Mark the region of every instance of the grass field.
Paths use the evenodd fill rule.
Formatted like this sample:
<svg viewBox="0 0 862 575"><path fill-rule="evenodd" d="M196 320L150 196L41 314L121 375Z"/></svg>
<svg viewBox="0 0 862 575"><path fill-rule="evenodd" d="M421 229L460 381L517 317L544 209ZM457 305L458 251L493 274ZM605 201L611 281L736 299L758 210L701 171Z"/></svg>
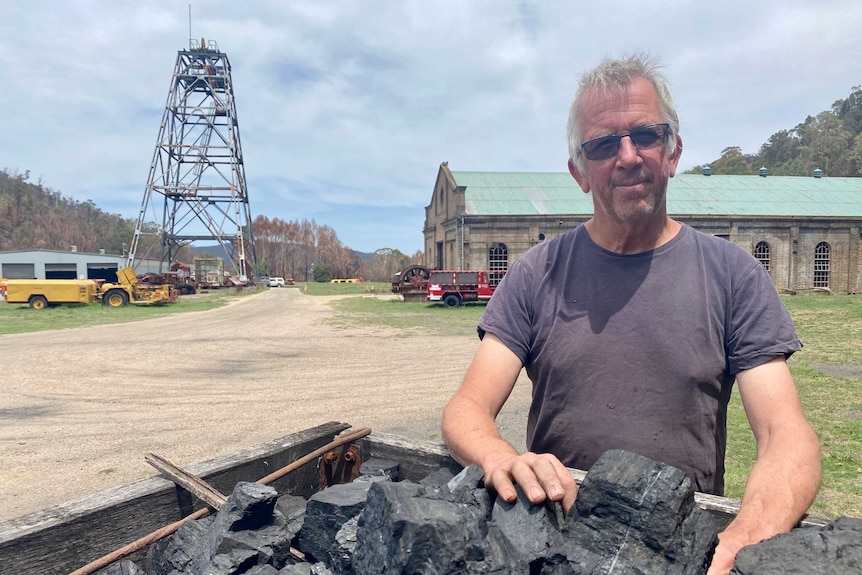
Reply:
<svg viewBox="0 0 862 575"><path fill-rule="evenodd" d="M811 510L814 514L832 517L844 514L862 518L862 296L797 295L782 296L806 347L789 361L806 414L817 432L822 448L823 480L821 491ZM348 297L332 302L337 314L332 323L347 330L351 325L383 325L403 330L405 338L417 333L472 335L484 308L480 303L452 309L425 303L405 303L386 299L363 297ZM190 298L180 298L180 302L163 307L107 309L100 306L60 307L39 311L31 310L25 306L0 305L0 334L142 320L160 315L209 309L257 291L216 290ZM756 455L754 440L737 395L734 391L728 415L728 448L726 480L727 496L739 498L743 492L745 480ZM311 284L307 286L307 295L349 295L389 294L389 284ZM304 285L281 289L305 289Z"/></svg>
<svg viewBox="0 0 862 575"><path fill-rule="evenodd" d="M33 310L26 305L8 304L0 302L0 335L18 333L138 321L168 315L192 311L201 311L221 306L234 299L255 293L268 288L251 288L238 292L232 289L211 290L207 293L180 297L178 301L170 304L154 306L139 306L131 305L121 308L111 308L98 305L61 305L41 310Z"/></svg>

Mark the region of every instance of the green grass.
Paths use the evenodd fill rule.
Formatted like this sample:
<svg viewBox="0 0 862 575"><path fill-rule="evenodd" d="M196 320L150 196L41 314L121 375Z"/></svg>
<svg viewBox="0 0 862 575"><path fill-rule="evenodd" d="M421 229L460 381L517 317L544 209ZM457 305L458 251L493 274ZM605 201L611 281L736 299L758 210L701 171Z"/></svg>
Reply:
<svg viewBox="0 0 862 575"><path fill-rule="evenodd" d="M782 296L804 344L804 349L792 357L789 362L805 413L820 439L823 477L821 490L811 510L815 514L831 517L841 515L862 516L862 296L797 295ZM738 393L734 391L728 414L728 436L726 490L728 497L741 497L747 475L756 456L755 443L743 411Z"/></svg>
<svg viewBox="0 0 862 575"><path fill-rule="evenodd" d="M338 300L331 304L340 313L332 320L332 324L345 328L357 325L385 326L402 330L404 336L417 335L475 335L477 324L485 308L484 304L473 303L454 308L445 308L442 304L416 303L408 303L395 300L384 300L375 298L357 297Z"/></svg>
<svg viewBox="0 0 862 575"><path fill-rule="evenodd" d="M239 293L232 289L211 290L207 293L180 297L177 302L158 306L139 306L131 305L121 308L109 308L98 305L61 305L41 310L35 310L26 305L0 303L0 335L118 323L132 322L179 313L212 309L224 305L235 298L258 293L261 288L248 288Z"/></svg>
<svg viewBox="0 0 862 575"><path fill-rule="evenodd" d="M309 295L322 295L326 296L337 295L350 295L373 294L391 294L391 284L382 282L369 282L349 284L347 283L324 283L308 282L307 284L302 283L291 289L300 289Z"/></svg>

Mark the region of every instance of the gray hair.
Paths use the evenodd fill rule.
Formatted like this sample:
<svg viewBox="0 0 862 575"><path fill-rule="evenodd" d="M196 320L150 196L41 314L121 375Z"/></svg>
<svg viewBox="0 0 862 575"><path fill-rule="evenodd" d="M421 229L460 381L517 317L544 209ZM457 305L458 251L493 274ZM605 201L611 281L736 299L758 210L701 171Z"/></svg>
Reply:
<svg viewBox="0 0 862 575"><path fill-rule="evenodd" d="M678 116L667 85L667 81L661 72L661 66L650 56L643 54L637 54L621 60L605 59L596 67L581 76L578 89L570 108L567 126L567 136L570 158L579 170L584 171L584 158L579 154L582 135L582 127L579 123L577 112L585 93L594 88L602 89L606 93L614 89L623 94L626 90L628 85L638 77L642 77L651 83L659 96L661 110L664 121L670 125L669 152L673 153L676 149L676 138L679 131L679 123Z"/></svg>

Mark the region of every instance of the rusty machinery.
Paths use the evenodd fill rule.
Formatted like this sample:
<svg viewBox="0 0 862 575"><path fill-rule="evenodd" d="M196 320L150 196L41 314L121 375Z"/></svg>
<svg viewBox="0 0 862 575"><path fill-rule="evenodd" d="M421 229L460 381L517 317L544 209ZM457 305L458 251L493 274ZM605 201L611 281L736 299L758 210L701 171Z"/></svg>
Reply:
<svg viewBox="0 0 862 575"><path fill-rule="evenodd" d="M430 272L428 268L417 264L413 264L395 274L392 283L392 292L401 295L405 302L424 302L426 299L426 293Z"/></svg>
<svg viewBox="0 0 862 575"><path fill-rule="evenodd" d="M360 448L356 445L342 445L325 453L321 458L319 466L319 486L321 490L332 485L348 483L358 478L362 460Z"/></svg>

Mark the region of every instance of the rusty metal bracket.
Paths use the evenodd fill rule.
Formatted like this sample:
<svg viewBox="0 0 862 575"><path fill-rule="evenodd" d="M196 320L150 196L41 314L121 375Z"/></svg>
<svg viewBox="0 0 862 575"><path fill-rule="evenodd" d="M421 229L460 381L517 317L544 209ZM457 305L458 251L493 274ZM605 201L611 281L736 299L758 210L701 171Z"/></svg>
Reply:
<svg viewBox="0 0 862 575"><path fill-rule="evenodd" d="M351 444L338 447L327 452L321 457L319 467L319 488L323 489L332 485L348 483L356 479L359 475L359 469L362 464L360 447Z"/></svg>

